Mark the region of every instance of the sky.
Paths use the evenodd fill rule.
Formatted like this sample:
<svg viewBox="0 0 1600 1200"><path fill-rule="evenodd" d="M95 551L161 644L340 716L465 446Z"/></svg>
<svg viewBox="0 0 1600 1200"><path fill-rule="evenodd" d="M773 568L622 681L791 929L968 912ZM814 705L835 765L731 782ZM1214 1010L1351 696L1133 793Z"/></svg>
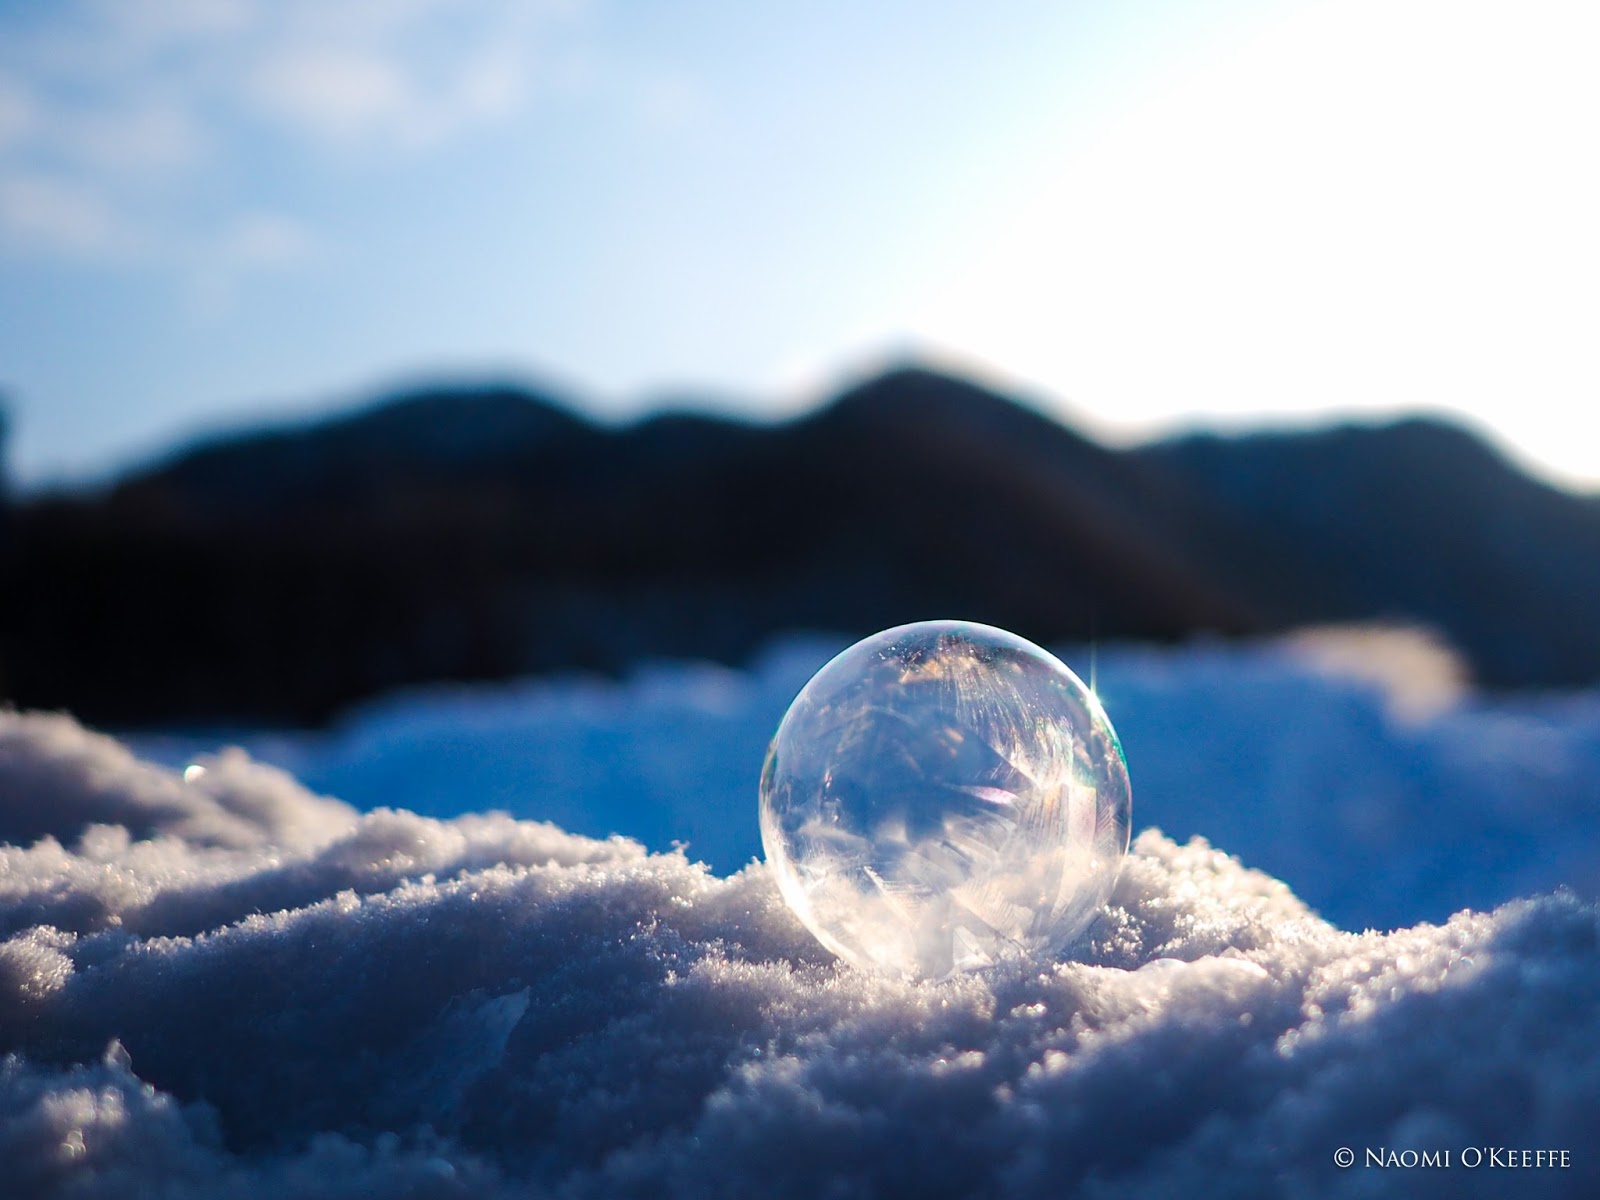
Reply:
<svg viewBox="0 0 1600 1200"><path fill-rule="evenodd" d="M615 0L17 0L0 6L0 386L11 408L10 475L23 486L94 477L199 432L351 403L403 382L514 377L545 385L599 416L622 419L666 403L777 417L814 405L842 383L900 359L919 358L992 380L1102 437L1125 441L1199 424L1225 428L1417 409L1452 411L1551 479L1600 489L1600 443L1578 434L1599 395L1600 161L1600 13L1587 3L1285 0L885 3L623 5Z"/></svg>

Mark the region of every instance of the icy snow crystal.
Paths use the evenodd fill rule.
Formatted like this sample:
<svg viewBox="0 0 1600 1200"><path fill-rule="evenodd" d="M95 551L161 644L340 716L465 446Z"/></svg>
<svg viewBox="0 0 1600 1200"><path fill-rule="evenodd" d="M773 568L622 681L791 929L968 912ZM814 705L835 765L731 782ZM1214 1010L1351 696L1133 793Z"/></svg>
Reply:
<svg viewBox="0 0 1600 1200"><path fill-rule="evenodd" d="M1138 837L1107 912L1073 960L1051 968L909 985L839 966L794 920L759 863L724 879L684 857L493 815L436 820L388 810L360 815L238 755L206 763L186 781L59 717L0 715L0 863L0 1189L8 1196L913 1196L1592 1195L1600 1188L1600 1159L1590 1148L1600 1105L1600 967L1595 909L1559 894L1385 934L1343 932L1318 919L1282 884L1195 840L1180 846L1151 830ZM1488 1146L1571 1149L1569 1169L1518 1172L1339 1170L1336 1148L1434 1149Z"/></svg>

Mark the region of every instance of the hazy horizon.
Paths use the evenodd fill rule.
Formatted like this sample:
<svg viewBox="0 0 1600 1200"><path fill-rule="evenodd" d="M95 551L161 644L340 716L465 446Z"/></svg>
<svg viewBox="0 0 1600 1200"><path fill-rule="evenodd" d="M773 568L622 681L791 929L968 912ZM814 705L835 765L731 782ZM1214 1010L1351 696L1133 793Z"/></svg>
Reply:
<svg viewBox="0 0 1600 1200"><path fill-rule="evenodd" d="M1349 425L1377 427L1414 418L1446 420L1472 433L1518 470L1547 485L1578 495L1600 495L1600 480L1573 479L1527 456L1473 415L1444 407L1418 406L1388 410L1352 408L1293 413L1177 417L1136 429L1119 429L1005 377L932 357L884 356L840 371L811 390L766 397L690 386L662 387L634 397L598 401L576 384L536 370L511 367L377 373L367 385L336 389L324 395L249 402L189 417L71 470L30 473L27 464L0 461L0 476L20 497L98 487L154 466L206 443L342 419L414 394L435 390L446 392L505 387L523 391L603 427L624 427L660 414L685 413L759 424L782 423L820 411L853 386L898 368L930 369L986 387L1112 449L1123 449L1195 435L1225 436L1311 431ZM0 407L14 399L0 394ZM13 415L12 441L18 433Z"/></svg>

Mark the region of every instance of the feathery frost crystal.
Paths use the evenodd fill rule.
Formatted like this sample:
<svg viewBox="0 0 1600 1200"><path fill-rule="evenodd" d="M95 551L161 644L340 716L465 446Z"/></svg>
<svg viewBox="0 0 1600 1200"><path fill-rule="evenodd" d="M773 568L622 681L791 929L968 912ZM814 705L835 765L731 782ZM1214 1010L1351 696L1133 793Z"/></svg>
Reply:
<svg viewBox="0 0 1600 1200"><path fill-rule="evenodd" d="M786 901L824 945L856 966L905 976L938 978L1012 958L1052 956L1081 934L1106 902L1129 842L1131 796L1125 759L1115 732L1094 694L1056 657L1012 633L970 622L934 621L896 627L863 640L832 659L803 688L782 720L767 755L759 789L763 848Z"/></svg>

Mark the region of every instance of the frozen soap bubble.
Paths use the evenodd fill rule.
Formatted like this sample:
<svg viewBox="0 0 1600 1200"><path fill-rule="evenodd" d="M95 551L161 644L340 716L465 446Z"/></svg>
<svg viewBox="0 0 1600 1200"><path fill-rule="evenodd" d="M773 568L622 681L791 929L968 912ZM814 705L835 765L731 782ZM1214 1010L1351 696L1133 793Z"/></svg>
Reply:
<svg viewBox="0 0 1600 1200"><path fill-rule="evenodd" d="M1024 639L994 627L956 620L904 625L867 638L836 656L809 681L790 706L769 748L760 783L760 822L765 855L786 901L825 946L856 966L913 977L939 978L1013 958L1042 957L1059 952L1089 925L1108 897L1129 840L1131 797L1125 759L1116 735L1095 695L1060 660Z"/></svg>

